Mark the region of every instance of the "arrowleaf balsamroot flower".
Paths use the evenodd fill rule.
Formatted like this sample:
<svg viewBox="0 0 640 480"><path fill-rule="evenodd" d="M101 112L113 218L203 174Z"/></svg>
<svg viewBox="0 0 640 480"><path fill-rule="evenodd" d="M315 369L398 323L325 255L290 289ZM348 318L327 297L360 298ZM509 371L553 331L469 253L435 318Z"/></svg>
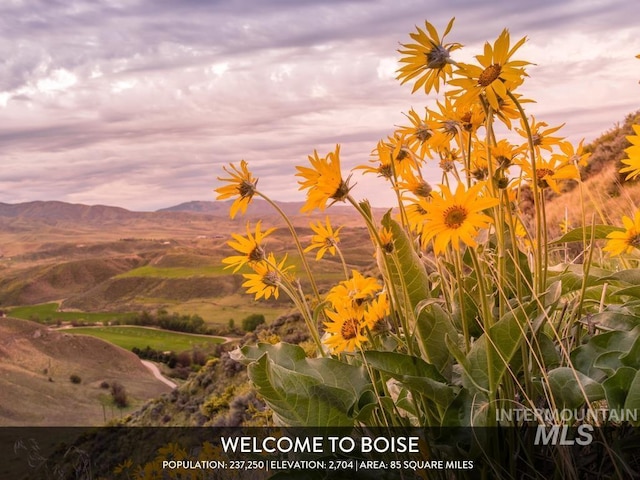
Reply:
<svg viewBox="0 0 640 480"><path fill-rule="evenodd" d="M293 266L285 266L286 258L286 254L280 263L277 262L272 252L268 257L263 261L250 265L255 273L243 274L243 277L247 280L241 285L247 288L247 294L255 294L255 300L262 298L269 299L272 295L276 300L279 295L279 289L282 279Z"/></svg>
<svg viewBox="0 0 640 480"><path fill-rule="evenodd" d="M461 103L471 103L483 93L489 104L495 110L499 110L500 100L509 97L507 92L511 92L522 83L526 74L523 67L530 64L530 62L519 60L511 60L512 55L526 42L526 36L519 40L514 46L510 48L510 36L508 30L504 29L493 45L487 42L484 47L484 54L475 56L481 66L466 64L461 64L456 73L461 77L450 80L450 84L459 88L447 93L457 97L457 101Z"/></svg>
<svg viewBox="0 0 640 480"><path fill-rule="evenodd" d="M545 122L537 122L533 116L531 118L530 127L532 138L532 143L537 155L539 155L541 150L552 151L554 145L560 145L565 138L550 136L564 126L564 123L558 126L549 128L543 128L549 125ZM523 138L528 138L528 136L524 122L521 118L521 129L515 128Z"/></svg>
<svg viewBox="0 0 640 480"><path fill-rule="evenodd" d="M622 219L625 231L617 231L609 233L607 236L608 241L603 250L609 252L613 257L625 253L630 253L635 249L640 249L640 209L635 214L633 220L625 215Z"/></svg>
<svg viewBox="0 0 640 480"><path fill-rule="evenodd" d="M344 181L341 174L339 153L341 147L337 144L335 151L329 153L326 157L320 158L315 150L313 156L308 156L312 168L299 166L295 166L299 173L295 175L305 180L297 182L301 185L299 190L303 190L308 189L307 196L307 201L300 211L305 212L309 212L317 208L320 210L325 210L327 201L333 200L331 204L337 201L345 201L349 193L348 179Z"/></svg>
<svg viewBox="0 0 640 480"><path fill-rule="evenodd" d="M632 145L624 150L627 155L627 158L622 160L623 164L628 165L620 170L620 173L628 173L626 180L632 179L640 175L640 125L633 125L634 135L625 137Z"/></svg>
<svg viewBox="0 0 640 480"><path fill-rule="evenodd" d="M452 73L452 63L450 59L450 52L459 49L462 45L458 43L443 44L444 39L453 26L454 17L449 22L441 39L435 28L429 22L425 22L426 32L416 26L417 32L409 35L417 43L402 44L403 49L398 52L404 56L398 62L406 64L397 70L398 74L397 79L401 80L401 84L416 78L412 93L423 87L427 94L433 89L438 93L440 86L440 81L445 81Z"/></svg>
<svg viewBox="0 0 640 480"><path fill-rule="evenodd" d="M262 243L264 239L276 229L272 227L264 232L261 231L261 222L258 220L255 230L255 235L253 235L250 229L249 223L247 223L247 238L237 234L232 234L233 240L226 243L235 250L244 255L239 255L229 256L221 261L228 265L224 268L235 268L233 273L235 273L246 264L251 265L265 260L266 256Z"/></svg>
<svg viewBox="0 0 640 480"><path fill-rule="evenodd" d="M353 352L360 348L363 344L367 342L366 329L367 324L364 318L364 311L355 306L349 302L344 302L334 305L334 309L325 309L324 311L329 320L324 323L327 336L322 340L333 353L348 352Z"/></svg>
<svg viewBox="0 0 640 480"><path fill-rule="evenodd" d="M424 216L425 223L423 229L422 243L423 247L433 238L434 252L438 254L443 253L449 244L456 250L460 250L460 242L472 247L477 245L475 238L479 229L488 227L492 220L489 216L481 212L498 204L498 199L480 196L480 189L484 187L481 182L466 190L461 183L453 194L446 185L440 185L441 193L432 192L432 199L428 206L427 212Z"/></svg>
<svg viewBox="0 0 640 480"><path fill-rule="evenodd" d="M363 308L382 288L377 279L373 277L366 277L361 274L357 270L353 270L351 279L340 282L329 291L326 298L334 306L345 302L349 303L355 308Z"/></svg>
<svg viewBox="0 0 640 480"><path fill-rule="evenodd" d="M336 255L336 248L340 240L338 235L340 230L342 229L342 225L334 231L330 223L329 217L326 217L324 226L320 220L317 224L311 223L310 226L315 233L316 234L312 237L311 244L304 251L305 253L313 250L317 248L316 260L320 260L327 251L332 255Z"/></svg>
<svg viewBox="0 0 640 480"><path fill-rule="evenodd" d="M557 193L561 193L559 182L563 180L580 180L580 175L579 170L575 164L569 162L569 159L560 155L553 155L550 160L540 159L536 166L535 177L530 162L526 160L516 162L521 166L526 178L532 181L536 180L538 187L543 188L550 188Z"/></svg>
<svg viewBox="0 0 640 480"><path fill-rule="evenodd" d="M234 165L230 163L231 171L224 167L222 168L232 177L228 178L218 177L219 181L229 182L232 184L214 189L219 194L216 200L223 200L228 198L237 197L231 206L230 211L230 217L233 219L239 210L243 214L244 214L256 191L257 181L248 169L248 165L246 161L242 159L239 169Z"/></svg>

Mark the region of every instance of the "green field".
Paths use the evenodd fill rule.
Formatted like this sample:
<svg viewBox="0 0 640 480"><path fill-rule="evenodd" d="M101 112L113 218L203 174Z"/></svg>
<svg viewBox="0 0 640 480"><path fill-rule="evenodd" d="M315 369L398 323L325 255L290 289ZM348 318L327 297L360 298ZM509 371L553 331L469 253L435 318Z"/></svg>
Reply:
<svg viewBox="0 0 640 480"><path fill-rule="evenodd" d="M59 306L58 303L48 303L43 304L15 307L8 312L10 316L17 318L36 321L44 323L54 323L59 320L63 322L83 321L91 323L101 323L107 321L120 320L124 320L133 316L133 313L88 312L58 311Z"/></svg>
<svg viewBox="0 0 640 480"><path fill-rule="evenodd" d="M102 339L128 350L135 348L144 349L148 346L154 350L179 352L192 350L199 347L205 348L225 342L225 338L219 337L187 334L151 328L131 326L115 326L111 327L80 327L63 330L67 333L89 335Z"/></svg>
<svg viewBox="0 0 640 480"><path fill-rule="evenodd" d="M224 265L212 265L193 267L158 267L150 265L146 265L141 267L133 269L117 276L114 278L141 277L168 278L181 278L217 276L230 272L224 269Z"/></svg>

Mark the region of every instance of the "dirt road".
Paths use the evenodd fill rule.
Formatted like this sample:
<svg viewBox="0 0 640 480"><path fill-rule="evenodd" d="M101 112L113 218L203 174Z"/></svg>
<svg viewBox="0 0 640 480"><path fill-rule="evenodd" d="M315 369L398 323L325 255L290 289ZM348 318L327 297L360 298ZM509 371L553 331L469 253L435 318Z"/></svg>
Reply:
<svg viewBox="0 0 640 480"><path fill-rule="evenodd" d="M151 371L156 378L172 388L176 388L177 384L162 375L158 367L152 362L145 360L141 360L142 364Z"/></svg>

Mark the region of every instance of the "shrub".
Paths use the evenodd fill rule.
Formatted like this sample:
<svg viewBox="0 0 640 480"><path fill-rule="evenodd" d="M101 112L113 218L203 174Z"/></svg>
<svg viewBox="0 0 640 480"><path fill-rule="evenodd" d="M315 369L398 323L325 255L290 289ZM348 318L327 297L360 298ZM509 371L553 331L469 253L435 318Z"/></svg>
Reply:
<svg viewBox="0 0 640 480"><path fill-rule="evenodd" d="M265 318L263 314L252 314L242 319L242 329L247 332L252 332L260 325L265 323Z"/></svg>
<svg viewBox="0 0 640 480"><path fill-rule="evenodd" d="M120 382L114 381L110 386L112 398L115 404L119 408L126 408L129 404L128 397L125 388Z"/></svg>
<svg viewBox="0 0 640 480"><path fill-rule="evenodd" d="M75 374L72 374L70 377L70 379L71 383L78 384L82 383L81 382L81 377Z"/></svg>

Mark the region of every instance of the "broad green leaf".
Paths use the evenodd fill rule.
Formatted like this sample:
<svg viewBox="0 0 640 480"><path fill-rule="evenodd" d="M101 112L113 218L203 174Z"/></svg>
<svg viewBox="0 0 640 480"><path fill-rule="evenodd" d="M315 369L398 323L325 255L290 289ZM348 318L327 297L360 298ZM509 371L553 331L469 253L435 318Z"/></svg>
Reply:
<svg viewBox="0 0 640 480"><path fill-rule="evenodd" d="M383 372L395 379L403 386L415 393L418 393L443 406L447 406L454 398L457 389L447 384L445 379L434 366L417 357L394 352L376 351L368 351L364 353L368 365L375 369Z"/></svg>
<svg viewBox="0 0 640 480"><path fill-rule="evenodd" d="M583 265L569 264L560 264L549 267L548 271L549 281L551 282L562 281L562 293L564 294L580 290L585 282ZM586 286L589 287L603 283L605 278L610 274L610 271L598 268L592 266L589 270L586 280Z"/></svg>
<svg viewBox="0 0 640 480"><path fill-rule="evenodd" d="M614 374L623 364L621 360L621 356L625 353L621 351L609 351L601 354L596 358L593 364L594 367L603 371L606 375L610 376Z"/></svg>
<svg viewBox="0 0 640 480"><path fill-rule="evenodd" d="M489 330L489 335L484 334L474 342L463 366L464 373L463 384L468 388L473 389L479 387L485 391L495 391L508 367L515 352L519 349L525 334L528 330L529 319L537 305L532 303L526 307L518 307L513 312L509 312Z"/></svg>
<svg viewBox="0 0 640 480"><path fill-rule="evenodd" d="M592 226L582 227L571 230L558 239L551 242L552 244L576 242L583 242L586 237L588 243L592 237L593 232L593 239L606 239L608 234L615 231L624 231L624 228L606 225L594 225L595 231L592 230Z"/></svg>
<svg viewBox="0 0 640 480"><path fill-rule="evenodd" d="M587 400L591 402L603 399L605 396L604 390L601 384L581 373L568 367L560 367L553 370L548 373L549 384L557 406L560 408L577 408L584 404Z"/></svg>
<svg viewBox="0 0 640 480"><path fill-rule="evenodd" d="M640 335L639 335L629 350L629 351L620 357L620 361L626 366L631 367L636 369L640 369Z"/></svg>
<svg viewBox="0 0 640 480"><path fill-rule="evenodd" d="M637 370L629 367L622 367L617 370L614 375L613 375L602 383L603 387L604 388L609 410L619 410L623 408L632 382L636 375Z"/></svg>
<svg viewBox="0 0 640 480"><path fill-rule="evenodd" d="M249 378L282 423L292 426L343 426L352 425L359 406L366 406L366 392L372 388L365 369L329 358L307 359L301 347L284 343L275 345L265 344L243 348L241 353L250 363L248 367Z"/></svg>
<svg viewBox="0 0 640 480"><path fill-rule="evenodd" d="M629 315L621 312L611 311L603 311L605 312L597 313L587 318L589 324L593 325L602 330L611 330L615 331L617 330L630 331L640 326L640 317L633 315Z"/></svg>
<svg viewBox="0 0 640 480"><path fill-rule="evenodd" d="M579 371L593 379L601 381L607 376L606 372L598 368L595 364L597 358L601 355L612 351L625 352L629 352L640 333L640 327L630 331L611 331L596 335L590 338L588 342L578 347L572 351L570 355L573 366Z"/></svg>
<svg viewBox="0 0 640 480"><path fill-rule="evenodd" d="M609 275L603 278L603 281L609 281L614 280L633 285L640 285L640 269L627 269Z"/></svg>
<svg viewBox="0 0 640 480"><path fill-rule="evenodd" d="M288 426L353 426L353 420L348 414L354 400L350 392L322 384L318 379L287 369L275 364L269 360L267 353L257 361L249 365L248 369L249 377L254 384L258 393L262 396L269 405L280 422Z"/></svg>
<svg viewBox="0 0 640 480"><path fill-rule="evenodd" d="M409 310L416 313L416 320L415 331L417 335L422 356L441 371L445 369L450 358L444 339L447 334L454 338L455 330L448 316L437 304L431 304L424 308L417 308L421 303L430 297L429 279L423 263L415 251L411 242L403 228L391 218L391 214L387 213L382 220L382 224L391 231L394 239L395 255L398 261L397 267L394 262L390 262L389 280L399 289L403 283L407 289L406 294L409 304L404 306L405 310Z"/></svg>
<svg viewBox="0 0 640 480"><path fill-rule="evenodd" d="M629 387L629 390L624 405L624 409L628 411L640 412L640 370L636 374ZM634 422L630 422L635 426L640 426L640 420Z"/></svg>
<svg viewBox="0 0 640 480"><path fill-rule="evenodd" d="M457 333L453 325L452 319L439 304L433 303L423 308L419 308L417 319L416 331L420 346L422 355L433 364L442 372L451 360L451 355L445 344L444 339L447 335L453 338L457 338Z"/></svg>
<svg viewBox="0 0 640 480"><path fill-rule="evenodd" d="M632 286L634 287L629 287L615 291L615 294L619 296L630 296L638 298L640 298L640 286Z"/></svg>

